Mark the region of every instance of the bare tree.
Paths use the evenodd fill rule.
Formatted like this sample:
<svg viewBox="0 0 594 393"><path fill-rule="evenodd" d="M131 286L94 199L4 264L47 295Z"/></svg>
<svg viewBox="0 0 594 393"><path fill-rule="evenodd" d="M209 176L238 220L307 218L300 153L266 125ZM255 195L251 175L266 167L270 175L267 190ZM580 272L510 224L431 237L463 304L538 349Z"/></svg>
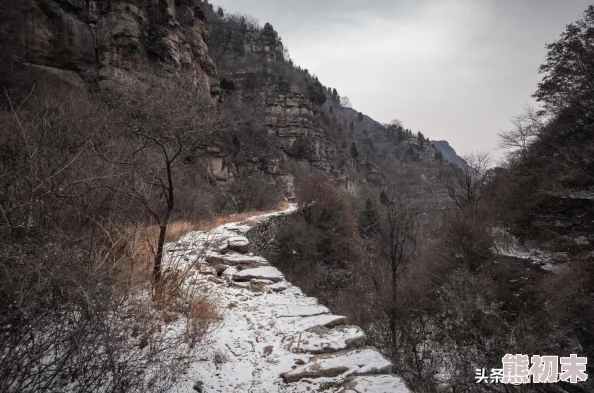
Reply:
<svg viewBox="0 0 594 393"><path fill-rule="evenodd" d="M390 298L384 300L390 325L391 338L394 354L396 350L398 331L397 323L398 315L398 286L400 278L415 258L419 243L420 221L421 211L417 202L410 196L395 186L391 186L386 190L381 192L380 199L381 206L380 215L381 234L379 241L379 251L383 261L387 263L390 272L389 279L389 286ZM376 290L382 291L378 278L374 276L373 280Z"/></svg>
<svg viewBox="0 0 594 393"><path fill-rule="evenodd" d="M471 270L475 270L489 258L492 244L492 237L489 233L487 223L484 219L484 209L480 208L486 190L488 172L491 161L488 153L478 153L470 155L464 156L462 164L458 166L450 165L441 173L440 180L448 195L453 203L454 208L447 208L443 211L444 215L444 226L443 235L444 247L449 253L451 259L461 261Z"/></svg>
<svg viewBox="0 0 594 393"><path fill-rule="evenodd" d="M161 329L163 321L150 310L150 303L136 297L130 302L130 290L122 273L135 251L124 229L135 226L143 208L130 193L112 192L126 189L123 183L145 184L135 176L141 172L135 169L131 156L135 147L146 147L136 153L137 163L150 161L158 150L145 138L132 133L118 121L131 106L102 106L90 100L88 95L56 87L36 76L34 89L26 100L13 100L10 92L4 91L8 105L0 109L0 183L0 294L0 392L42 391L86 392L90 391L167 392L188 363L181 336Z"/></svg>
<svg viewBox="0 0 594 393"><path fill-rule="evenodd" d="M175 86L156 85L154 80L147 84L133 83L120 86L116 94L115 126L123 126L129 133L128 146L114 147L111 152L101 155L107 160L129 169L128 180L115 185L118 192L128 194L141 204L159 228L158 242L153 249L154 256L153 275L154 282L158 283L162 277L163 252L169 223L176 207L176 202L181 193L180 189L189 175L188 160L194 153L193 145L198 144L200 136L216 132L223 124L215 111L193 86L182 84ZM111 90L107 101L113 100Z"/></svg>
<svg viewBox="0 0 594 393"><path fill-rule="evenodd" d="M351 108L353 107L351 102L349 98L346 96L342 96L340 99L340 103L342 107L347 108Z"/></svg>
<svg viewBox="0 0 594 393"><path fill-rule="evenodd" d="M544 126L542 116L534 107L527 106L524 114L512 118L511 121L513 128L498 133L499 141L499 148L507 150L517 151L522 157L526 156L528 148L535 139L537 138Z"/></svg>
<svg viewBox="0 0 594 393"><path fill-rule="evenodd" d="M460 166L450 165L441 173L440 179L448 194L458 209L471 212L476 213L479 204L482 199L486 184L486 176L491 165L492 161L488 153L476 153L463 156L463 162Z"/></svg>
<svg viewBox="0 0 594 393"><path fill-rule="evenodd" d="M174 208L175 196L175 187L173 173L174 169L174 165L178 159L183 148L183 143L191 132L179 132L176 129L173 135L153 136L144 132L142 128L133 130L134 134L140 138L148 144L154 144L160 151L160 156L164 171L163 175L153 172L149 172L146 181L149 186L153 186L157 188L160 199L165 203L165 209L160 214L158 210L152 208L150 203L146 199L140 198L147 210L155 219L159 227L159 236L155 256L153 274L154 280L157 284L162 276L162 266L163 252L167 229Z"/></svg>
<svg viewBox="0 0 594 393"><path fill-rule="evenodd" d="M398 129L403 128L403 122L401 120L397 119L394 119L388 123L388 126L392 126L398 128Z"/></svg>

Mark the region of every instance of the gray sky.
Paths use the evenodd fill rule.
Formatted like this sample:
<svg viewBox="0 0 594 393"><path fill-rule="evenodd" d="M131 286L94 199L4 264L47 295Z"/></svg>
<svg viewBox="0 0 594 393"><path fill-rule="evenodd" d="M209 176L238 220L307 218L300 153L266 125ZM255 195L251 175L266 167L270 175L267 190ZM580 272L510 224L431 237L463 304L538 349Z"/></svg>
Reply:
<svg viewBox="0 0 594 393"><path fill-rule="evenodd" d="M291 0L213 0L213 4L222 6L226 10L251 15L262 23L270 22L279 33L294 62L317 76L324 85L336 88L341 96L349 96L354 108L383 123L398 118L409 128L435 140L446 139L460 154L488 150L498 157L503 153L496 150L498 132L508 127L510 117L522 112L539 80L538 69L546 53L545 44L556 40L567 24L575 20L594 0Z"/></svg>

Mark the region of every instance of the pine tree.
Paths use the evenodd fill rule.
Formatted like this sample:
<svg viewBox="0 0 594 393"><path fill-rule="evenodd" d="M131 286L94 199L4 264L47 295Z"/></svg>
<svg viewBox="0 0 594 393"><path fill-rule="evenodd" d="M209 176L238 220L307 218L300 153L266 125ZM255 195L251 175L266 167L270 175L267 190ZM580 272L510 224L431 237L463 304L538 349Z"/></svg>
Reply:
<svg viewBox="0 0 594 393"><path fill-rule="evenodd" d="M361 214L359 221L359 228L360 232L364 237L368 237L372 236L378 232L378 227L379 223L378 214L373 204L369 198L366 201L365 207Z"/></svg>
<svg viewBox="0 0 594 393"><path fill-rule="evenodd" d="M384 190L382 190L380 194L380 201L384 206L388 206L390 204L390 200L389 200L388 196Z"/></svg>
<svg viewBox="0 0 594 393"><path fill-rule="evenodd" d="M435 154L435 158L439 163L443 163L444 157L443 159L443 154L442 152L438 150Z"/></svg>
<svg viewBox="0 0 594 393"><path fill-rule="evenodd" d="M351 152L351 157L355 160L357 160L359 154L358 151L357 147L355 142L353 141L351 145L350 154Z"/></svg>

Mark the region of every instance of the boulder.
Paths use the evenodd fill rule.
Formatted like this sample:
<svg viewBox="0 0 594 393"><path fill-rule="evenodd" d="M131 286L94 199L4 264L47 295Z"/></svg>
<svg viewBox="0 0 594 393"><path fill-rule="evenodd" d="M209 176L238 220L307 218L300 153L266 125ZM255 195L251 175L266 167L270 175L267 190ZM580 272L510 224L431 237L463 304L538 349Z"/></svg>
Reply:
<svg viewBox="0 0 594 393"><path fill-rule="evenodd" d="M204 388L204 383L201 381L197 381L193 386L193 390L194 390L199 393L204 393L206 392Z"/></svg>

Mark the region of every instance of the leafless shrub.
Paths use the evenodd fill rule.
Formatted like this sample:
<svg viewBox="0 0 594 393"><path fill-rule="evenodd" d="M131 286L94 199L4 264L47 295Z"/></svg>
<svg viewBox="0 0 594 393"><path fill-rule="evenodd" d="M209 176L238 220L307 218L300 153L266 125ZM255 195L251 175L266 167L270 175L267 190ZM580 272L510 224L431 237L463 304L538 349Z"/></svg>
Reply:
<svg viewBox="0 0 594 393"><path fill-rule="evenodd" d="M176 322L185 312L166 310L161 315L150 299L141 294L148 293L147 282L138 277L150 266L138 260L151 254L155 245L143 229L151 227L147 211L161 209L162 174L168 172L158 163L168 147L153 144L137 132L147 131L145 114L133 110L147 96L127 97L128 106L117 107L118 99L103 91L99 100L90 101L88 95L66 90L57 90L37 79L26 92L1 91L4 96L0 116L0 183L0 299L0 390L4 392L37 391L145 391L160 392L168 389L190 359L183 335L169 335L163 324ZM151 126L157 127L171 120L174 130L196 125L186 118L177 122L173 108L163 108L149 99L147 108L152 110ZM198 322L205 314L188 313L193 324L200 327L190 335L192 343L199 340L209 319ZM203 131L220 120L205 107L198 107L208 114L196 128ZM182 170L175 166L171 172L175 180L183 178ZM197 184L192 180L186 183L187 188ZM139 252L146 245L145 254Z"/></svg>
<svg viewBox="0 0 594 393"><path fill-rule="evenodd" d="M277 184L268 182L262 175L254 174L252 176L235 179L227 192L227 204L237 213L241 213L247 210L266 210L278 204L282 199L282 193L280 188Z"/></svg>
<svg viewBox="0 0 594 393"><path fill-rule="evenodd" d="M485 210L481 207L487 186L487 178L489 174L490 158L487 153L478 153L463 157L464 163L460 166L450 165L443 170L440 176L441 183L446 190L454 206L444 211L444 244L449 253L450 259L458 260L467 265L470 269L475 270L489 258L492 241L484 216Z"/></svg>
<svg viewBox="0 0 594 393"><path fill-rule="evenodd" d="M189 347L192 348L198 343L203 340L206 335L210 330L213 324L221 319L218 309L218 305L209 299L203 298L195 300L190 300L187 307L187 315L186 334Z"/></svg>

